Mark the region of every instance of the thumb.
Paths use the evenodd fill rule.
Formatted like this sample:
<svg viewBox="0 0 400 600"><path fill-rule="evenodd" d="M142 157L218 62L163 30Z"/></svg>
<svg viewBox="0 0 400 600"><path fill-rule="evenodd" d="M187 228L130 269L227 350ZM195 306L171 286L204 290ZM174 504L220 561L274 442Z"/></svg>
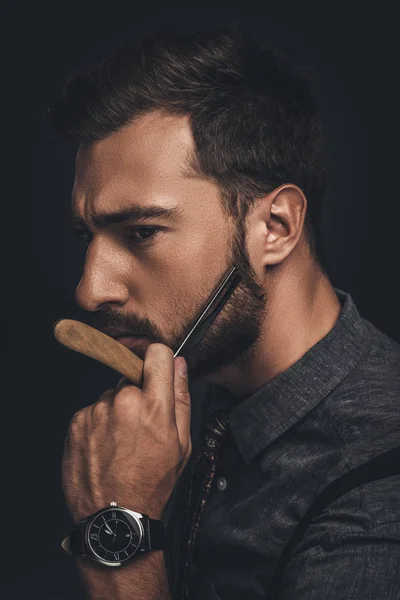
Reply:
<svg viewBox="0 0 400 600"><path fill-rule="evenodd" d="M191 411L191 400L190 395L186 360L182 357L179 357L174 360L174 384L175 406L175 417L181 448L184 455L190 456L192 449L190 431Z"/></svg>

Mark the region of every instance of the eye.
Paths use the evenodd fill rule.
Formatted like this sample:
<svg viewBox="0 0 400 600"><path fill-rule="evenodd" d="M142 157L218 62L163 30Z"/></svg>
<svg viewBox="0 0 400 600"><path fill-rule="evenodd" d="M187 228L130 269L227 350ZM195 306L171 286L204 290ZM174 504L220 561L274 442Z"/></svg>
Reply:
<svg viewBox="0 0 400 600"><path fill-rule="evenodd" d="M157 228L153 227L142 227L138 228L133 228L135 229L130 228L127 233L127 236L129 240L139 244L143 244L155 238L159 234L161 230ZM139 235L145 237L136 237Z"/></svg>

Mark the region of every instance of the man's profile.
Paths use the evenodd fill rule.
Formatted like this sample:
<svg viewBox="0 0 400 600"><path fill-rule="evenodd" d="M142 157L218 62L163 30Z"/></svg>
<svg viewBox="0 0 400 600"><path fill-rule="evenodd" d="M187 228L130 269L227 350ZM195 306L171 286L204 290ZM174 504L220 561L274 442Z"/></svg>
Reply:
<svg viewBox="0 0 400 600"><path fill-rule="evenodd" d="M291 63L233 30L181 35L165 30L127 45L88 72L72 76L50 115L57 132L79 142L72 202L74 228L87 247L83 272L75 296L91 323L128 347L146 363L143 393L132 385L105 392L98 402L74 417L64 462L64 489L76 528L78 562L91 598L157 599L239 599L273 598L268 594L279 559L301 519L330 483L366 462L400 445L400 346L360 316L350 295L333 287L324 266L319 229L321 205L327 185L321 120L310 83ZM400 476L395 475L358 485L331 502L315 517L287 560L277 596L285 600L396 599L400 592ZM234 264L243 279L199 344L197 361L189 382L205 381L204 420L197 424L198 439L189 440L196 399L174 368L172 353L218 280ZM157 541L165 525L166 543L151 546L151 531L132 530L118 506L153 518ZM140 534L148 545L140 558L133 540ZM92 516L114 502L109 519Z"/></svg>

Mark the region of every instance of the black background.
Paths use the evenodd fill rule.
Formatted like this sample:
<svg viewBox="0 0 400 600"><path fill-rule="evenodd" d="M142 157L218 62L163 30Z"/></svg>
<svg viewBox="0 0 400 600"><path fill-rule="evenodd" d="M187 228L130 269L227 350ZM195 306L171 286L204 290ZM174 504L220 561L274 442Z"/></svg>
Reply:
<svg viewBox="0 0 400 600"><path fill-rule="evenodd" d="M7 28L2 77L2 96L10 105L2 111L2 138L7 160L5 203L8 215L7 277L3 277L4 319L9 327L7 369L3 377L2 434L3 439L1 546L4 553L1 596L7 600L36 596L44 600L83 599L74 563L58 548L71 523L62 496L60 470L64 435L73 412L96 401L103 390L114 386L119 377L105 367L62 348L54 341L51 325L58 317L80 318L74 303L74 289L79 279L82 256L68 227L69 205L74 173L75 145L58 142L44 122L45 111L60 95L62 86L71 70L93 63L127 40L167 24L182 29L204 28L221 24L241 24L260 39L296 58L297 63L308 66L317 81L320 103L326 124L328 153L332 176L322 223L328 269L332 284L351 293L362 316L400 342L398 222L395 217L398 200L397 184L399 169L399 48L395 3L289 1L274 2L164 4L125 2L13 2L2 19Z"/></svg>

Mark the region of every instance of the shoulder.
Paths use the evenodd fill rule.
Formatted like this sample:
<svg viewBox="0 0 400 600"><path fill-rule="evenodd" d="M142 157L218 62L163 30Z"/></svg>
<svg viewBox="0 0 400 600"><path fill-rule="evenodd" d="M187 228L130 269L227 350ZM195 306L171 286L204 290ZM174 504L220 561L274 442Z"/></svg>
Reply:
<svg viewBox="0 0 400 600"><path fill-rule="evenodd" d="M363 320L366 338L365 351L357 365L351 372L329 395L318 408L328 420L339 439L347 467L346 471L352 470L361 465L393 448L400 447L400 345L367 321ZM331 505L325 512L325 517L329 519L352 506L356 512L356 505L360 503L364 510L364 519L360 530L379 527L399 519L400 509L400 474L365 484L347 493Z"/></svg>
<svg viewBox="0 0 400 600"><path fill-rule="evenodd" d="M362 319L367 341L368 352L360 363L359 368L366 377L369 382L381 382L389 393L400 393L400 344L374 326L373 324L366 320Z"/></svg>
<svg viewBox="0 0 400 600"><path fill-rule="evenodd" d="M339 433L346 447L352 468L373 457L400 444L400 345L367 321L363 320L366 339L365 350L356 366L327 397L319 407Z"/></svg>

